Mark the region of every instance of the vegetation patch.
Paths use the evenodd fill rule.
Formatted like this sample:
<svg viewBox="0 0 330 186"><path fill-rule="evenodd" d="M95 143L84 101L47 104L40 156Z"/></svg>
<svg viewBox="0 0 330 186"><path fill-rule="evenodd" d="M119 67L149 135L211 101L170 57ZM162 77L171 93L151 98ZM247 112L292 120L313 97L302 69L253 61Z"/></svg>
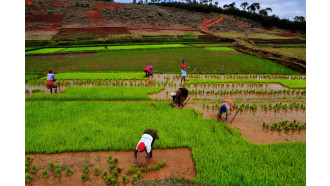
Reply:
<svg viewBox="0 0 330 186"><path fill-rule="evenodd" d="M31 96L26 98L26 100L53 100L62 101L83 100L92 100L90 101L101 100L109 101L116 100L151 100L146 94L156 93L164 89L164 87L80 87L77 86L73 87L68 87L67 89L60 91L65 94L51 94L37 93Z"/></svg>
<svg viewBox="0 0 330 186"><path fill-rule="evenodd" d="M215 51L236 51L236 50L231 48L225 47L205 47L205 49Z"/></svg>
<svg viewBox="0 0 330 186"><path fill-rule="evenodd" d="M196 167L196 180L205 183L225 185L278 185L284 183L291 185L306 185L306 142L297 142L259 145L253 144L242 138L237 130L233 129L223 122L218 122L214 119L203 119L194 115L192 109L175 110L169 107L167 103L156 103L157 110L149 103L136 102L132 103L112 102L113 103L101 102L70 101L60 102L44 101L42 102L26 102L25 153L54 153L72 151L128 150L135 150L137 141L141 136L140 131L150 128L157 130L161 140L155 142L154 147L164 149L169 148L188 147L192 149L192 154ZM232 135L227 131L225 127L230 128ZM216 126L216 130L212 131L212 126ZM146 123L145 117L140 116L149 116Z"/></svg>
<svg viewBox="0 0 330 186"><path fill-rule="evenodd" d="M41 49L30 51L25 52L25 54L38 54L53 53L58 52L66 48L44 48L42 49Z"/></svg>
<svg viewBox="0 0 330 186"><path fill-rule="evenodd" d="M277 83L281 84L286 87L291 88L302 88L300 89L306 88L306 80L295 80L279 79L267 80L249 79L238 79L240 80L234 79L192 79L194 80L189 80L188 79L187 84L199 84L218 83Z"/></svg>
<svg viewBox="0 0 330 186"><path fill-rule="evenodd" d="M60 74L56 74L55 76L57 80L83 80L81 79L90 80L132 80L136 79L137 80L141 80L146 79L145 77L145 73L58 73ZM42 80L44 80L48 77L43 77Z"/></svg>

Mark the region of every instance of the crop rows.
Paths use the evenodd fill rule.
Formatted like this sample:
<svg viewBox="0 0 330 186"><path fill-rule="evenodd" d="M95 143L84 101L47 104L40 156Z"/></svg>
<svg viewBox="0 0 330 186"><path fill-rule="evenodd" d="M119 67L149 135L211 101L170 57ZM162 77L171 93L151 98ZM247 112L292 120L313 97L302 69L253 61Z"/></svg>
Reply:
<svg viewBox="0 0 330 186"><path fill-rule="evenodd" d="M271 127L270 124L265 121L263 123L263 127L265 127L267 129L271 128L271 130L283 131L282 130L288 131L293 130L291 131L296 131L296 129L301 130L306 128L306 122L301 124L300 123L300 122L295 119L291 122L288 121L288 120L277 122L272 123Z"/></svg>
<svg viewBox="0 0 330 186"><path fill-rule="evenodd" d="M62 101L85 100L91 100L89 101L98 100L108 101L113 100L150 100L147 94L155 93L160 91L164 88L160 87L133 87L135 88L129 87L79 87L69 87L61 92L64 94L49 94L37 93L25 99L28 100L51 100Z"/></svg>
<svg viewBox="0 0 330 186"><path fill-rule="evenodd" d="M289 90L285 89L279 90L263 90L249 89L245 89L219 90L206 90L206 91L201 89L199 90L195 89L190 89L189 92L191 94L203 94L222 95L226 95L231 94L229 95L236 94L243 94L241 93L248 94L260 94L264 95L277 94L288 94L286 95L295 94L306 94L306 90Z"/></svg>
<svg viewBox="0 0 330 186"><path fill-rule="evenodd" d="M193 114L192 109L175 110L169 107L167 103L156 103L157 111L150 103L136 102L111 102L111 104L103 102L70 101L60 102L42 101L44 102L26 102L26 108L25 153L52 153L68 151L128 150L135 150L137 139L141 139L140 132L147 128L152 128L158 131L160 140L155 142L154 147L163 149L170 148L188 147L192 149L192 154L196 167L196 180L205 183L228 185L237 185L241 184L248 185L276 185L284 183L291 185L304 185L306 181L306 152L306 142L298 142L261 145L252 144L240 136L239 132L222 122L218 122L214 119L203 119ZM148 120L140 116L148 116ZM230 134L224 127L231 131Z"/></svg>

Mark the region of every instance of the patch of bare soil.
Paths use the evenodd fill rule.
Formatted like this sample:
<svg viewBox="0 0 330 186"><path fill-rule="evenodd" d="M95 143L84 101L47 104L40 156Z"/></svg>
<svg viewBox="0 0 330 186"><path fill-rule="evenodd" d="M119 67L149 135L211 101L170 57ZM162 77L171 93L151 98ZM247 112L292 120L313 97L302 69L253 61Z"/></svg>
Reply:
<svg viewBox="0 0 330 186"><path fill-rule="evenodd" d="M107 170L109 175L110 170L108 161L108 157L111 155L113 160L116 156L118 158L118 162L116 169L122 166L124 169L120 172L117 180L121 186L123 185L121 176L125 174L126 175L128 168L133 166L134 162L134 151L104 151L100 152L70 152L55 154L28 154L33 160L31 164L35 164L37 169L37 174L31 174L32 182L26 185L107 185L105 180L102 177L103 170ZM149 165L153 165L166 159L166 165L158 170L142 173L143 180L150 180L163 179L167 177L191 179L195 177L196 173L192 157L191 150L186 148L179 148L181 149L153 150L153 155ZM61 169L61 177L55 177L55 171L49 171L49 162L53 160L54 164L60 163ZM80 175L83 174L84 166L87 162L89 166L89 173L87 182L83 182ZM142 163L142 166L146 166L145 153L138 153L138 159L139 163ZM67 166L70 166L73 173L71 176L67 176L65 170ZM42 170L46 168L50 178L43 179ZM97 176L94 175L94 167L98 165L101 175ZM132 181L132 175L128 175L127 178ZM130 183L126 185L131 185Z"/></svg>
<svg viewBox="0 0 330 186"><path fill-rule="evenodd" d="M264 112L259 109L259 110L255 112L249 111L245 111L239 112L231 124L230 123L236 113L236 110L231 112L229 117L227 121L228 125L239 130L241 133L241 135L249 141L258 144L265 144L283 142L302 141L306 141L306 130L297 131L293 132L280 131L273 131L262 126L262 123L265 121L271 125L273 122L277 122L287 120L291 121L295 119L300 122L306 122L306 115L305 111L298 111L292 110L275 112L271 111ZM212 118L217 119L218 108L214 110L203 108L201 104L196 103L186 104L185 108L194 108L203 112L202 118ZM224 119L226 113L223 113L223 119ZM221 120L219 121L225 121Z"/></svg>

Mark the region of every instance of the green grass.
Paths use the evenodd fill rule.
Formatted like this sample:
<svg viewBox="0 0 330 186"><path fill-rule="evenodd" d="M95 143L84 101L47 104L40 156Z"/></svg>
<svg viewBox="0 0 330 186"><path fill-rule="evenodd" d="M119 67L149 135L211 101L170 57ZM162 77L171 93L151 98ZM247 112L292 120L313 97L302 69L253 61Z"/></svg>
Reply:
<svg viewBox="0 0 330 186"><path fill-rule="evenodd" d="M224 47L205 47L205 49L215 51L237 51L233 49L232 48Z"/></svg>
<svg viewBox="0 0 330 186"><path fill-rule="evenodd" d="M65 49L62 51L60 52L69 52L84 51L94 51L101 50L105 50L107 49L103 46L98 46L100 47L83 47L69 48Z"/></svg>
<svg viewBox="0 0 330 186"><path fill-rule="evenodd" d="M132 80L136 79L137 80L141 80L146 79L145 74L146 73L135 72L137 73L119 73L121 72L115 73L80 73L76 72L78 73L61 73L55 74L55 78L58 80ZM43 77L42 80L46 79L48 77Z"/></svg>
<svg viewBox="0 0 330 186"><path fill-rule="evenodd" d="M142 72L145 67L149 65L154 66L154 73L180 73L181 60L184 59L187 61L187 66L191 68L187 72L188 74L195 73L211 73L256 74L299 74L299 73L281 65L265 59L261 59L256 57L243 54L219 54L200 48L174 48L170 49L161 49L129 50L123 50L104 52L100 52L93 54L86 55L78 54L69 58L60 59L56 56L47 56L47 58L43 58L39 56L26 56L26 63L25 68L26 72L47 72L49 68L53 69L57 72L127 72ZM130 48L134 46L126 46Z"/></svg>
<svg viewBox="0 0 330 186"><path fill-rule="evenodd" d="M193 80L189 80L188 79L187 84L191 84L198 83L196 84L205 83L278 83L289 88L303 89L306 88L306 80L288 80L282 79L266 80L248 79L195 79Z"/></svg>
<svg viewBox="0 0 330 186"><path fill-rule="evenodd" d="M37 75L39 74L25 74L25 80L35 77L39 76Z"/></svg>
<svg viewBox="0 0 330 186"><path fill-rule="evenodd" d="M150 39L173 39L173 37L163 37L153 36L151 37L144 37L141 39L147 39L145 40Z"/></svg>
<svg viewBox="0 0 330 186"><path fill-rule="evenodd" d="M64 94L51 94L37 93L31 96L26 98L26 100L48 100L65 101L80 100L97 101L101 100L105 101L122 100L151 100L146 94L156 93L164 89L164 87L79 87L70 87L60 92Z"/></svg>
<svg viewBox="0 0 330 186"><path fill-rule="evenodd" d="M25 54L41 54L50 53L54 53L62 50L65 48L42 48L44 49L40 49L31 51L25 52Z"/></svg>
<svg viewBox="0 0 330 186"><path fill-rule="evenodd" d="M196 180L203 183L210 183L224 185L306 185L306 142L299 142L258 145L250 143L240 136L239 132L233 129L223 122L218 122L214 119L203 119L194 115L192 109L185 109L179 110L170 108L167 103L156 103L157 110L148 102L105 102L67 101L63 102L55 101L31 102L27 101L25 105L25 153L54 153L72 151L134 150L141 137L142 132L147 128L152 128L158 131L159 139L154 144L155 149L187 147L192 149L192 155L196 168ZM216 127L215 132L211 132L214 125ZM226 131L225 127L232 132Z"/></svg>

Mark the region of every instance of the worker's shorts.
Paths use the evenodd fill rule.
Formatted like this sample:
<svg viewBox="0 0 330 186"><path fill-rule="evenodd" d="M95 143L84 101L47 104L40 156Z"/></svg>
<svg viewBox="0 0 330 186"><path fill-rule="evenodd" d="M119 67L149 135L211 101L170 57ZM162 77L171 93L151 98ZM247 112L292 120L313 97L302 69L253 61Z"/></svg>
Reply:
<svg viewBox="0 0 330 186"><path fill-rule="evenodd" d="M227 104L222 104L219 111L219 115L221 116L223 112L226 112L226 118L228 118L230 113L230 106Z"/></svg>

